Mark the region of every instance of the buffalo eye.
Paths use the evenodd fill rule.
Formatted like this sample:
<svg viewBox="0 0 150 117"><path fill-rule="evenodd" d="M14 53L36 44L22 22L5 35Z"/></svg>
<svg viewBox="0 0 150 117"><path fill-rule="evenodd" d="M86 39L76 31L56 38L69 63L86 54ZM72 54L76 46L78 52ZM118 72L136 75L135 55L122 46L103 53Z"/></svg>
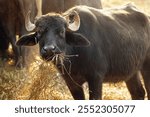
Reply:
<svg viewBox="0 0 150 117"><path fill-rule="evenodd" d="M60 36L63 37L64 37L65 31L63 30L62 29L59 33Z"/></svg>
<svg viewBox="0 0 150 117"><path fill-rule="evenodd" d="M56 29L56 33L59 37L64 38L65 36L65 29Z"/></svg>

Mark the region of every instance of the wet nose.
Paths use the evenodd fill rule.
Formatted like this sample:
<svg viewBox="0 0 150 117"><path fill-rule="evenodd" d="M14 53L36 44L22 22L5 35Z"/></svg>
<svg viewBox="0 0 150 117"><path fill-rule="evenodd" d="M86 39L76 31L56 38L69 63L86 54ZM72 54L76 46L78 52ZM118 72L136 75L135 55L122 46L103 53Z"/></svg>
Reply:
<svg viewBox="0 0 150 117"><path fill-rule="evenodd" d="M55 48L55 46L53 45L48 45L50 46L45 46L44 45L43 50L45 53L49 53L54 52Z"/></svg>

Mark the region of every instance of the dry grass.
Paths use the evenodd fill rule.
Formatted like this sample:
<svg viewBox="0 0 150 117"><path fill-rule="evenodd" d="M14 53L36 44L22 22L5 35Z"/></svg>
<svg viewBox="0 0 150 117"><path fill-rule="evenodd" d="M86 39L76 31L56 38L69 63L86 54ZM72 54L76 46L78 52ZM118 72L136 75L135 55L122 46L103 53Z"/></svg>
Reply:
<svg viewBox="0 0 150 117"><path fill-rule="evenodd" d="M30 99L35 100L49 100L51 99L56 100L69 99L73 99L62 77L58 75L58 73L54 66L50 63L49 64L45 63L39 59L39 58L36 54L32 54L31 56L30 54L30 58L34 58L32 62L31 60L30 63L28 67L21 70L18 70L11 66L7 65L4 67L0 67L0 99L6 100L7 99L13 99L26 100ZM125 84L123 83L111 84L107 84L107 83L103 85L103 99L108 100L115 99L122 100L126 100L131 99L131 98ZM103 6L104 8L109 7L121 5L130 2L127 0L102 0ZM148 13L150 13L149 4L150 6L150 2L149 0L129 0L135 3L137 5L142 9ZM87 84L84 85L84 86L86 97L88 98L87 92L88 92Z"/></svg>

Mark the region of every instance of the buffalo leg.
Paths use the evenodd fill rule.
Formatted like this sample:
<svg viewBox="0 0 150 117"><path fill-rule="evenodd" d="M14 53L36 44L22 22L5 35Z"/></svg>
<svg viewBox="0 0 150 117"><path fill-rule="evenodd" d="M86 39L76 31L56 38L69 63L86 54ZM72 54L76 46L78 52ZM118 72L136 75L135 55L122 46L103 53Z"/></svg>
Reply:
<svg viewBox="0 0 150 117"><path fill-rule="evenodd" d="M145 62L143 66L142 73L144 81L145 87L147 92L147 96L150 101L150 59L146 61Z"/></svg>
<svg viewBox="0 0 150 117"><path fill-rule="evenodd" d="M64 78L67 85L72 95L75 100L84 100L85 99L84 92L82 86L83 85L81 85L74 80L72 80L76 77L70 77L69 75L65 75L65 77Z"/></svg>
<svg viewBox="0 0 150 117"><path fill-rule="evenodd" d="M5 60L9 59L8 58L8 51L9 45L9 41L6 34L4 29L2 25L0 23L0 49L1 57L4 64Z"/></svg>
<svg viewBox="0 0 150 117"><path fill-rule="evenodd" d="M97 76L93 77L95 76L91 76L91 79L90 76L88 82L89 88L89 99L91 100L95 100L102 99L102 81L101 76L100 78L98 74Z"/></svg>
<svg viewBox="0 0 150 117"><path fill-rule="evenodd" d="M144 82L147 93L148 100L150 100L150 71L145 72L147 71L143 72L143 74Z"/></svg>
<svg viewBox="0 0 150 117"><path fill-rule="evenodd" d="M14 34L13 38L10 39L10 40L14 54L15 54L15 61L16 67L21 67L20 54L19 46L18 48L15 43L16 43L16 36Z"/></svg>
<svg viewBox="0 0 150 117"><path fill-rule="evenodd" d="M2 56L2 60L6 61L4 60L7 59L8 59L8 53L9 43L7 39L7 37L5 38L0 39L0 50L2 55L0 56Z"/></svg>
<svg viewBox="0 0 150 117"><path fill-rule="evenodd" d="M84 92L82 87L76 86L75 85L70 87L69 88L72 95L75 100L84 100L85 99Z"/></svg>
<svg viewBox="0 0 150 117"><path fill-rule="evenodd" d="M15 57L15 63L16 67L21 67L20 54L19 46L18 48L16 45L16 32L15 27L11 27L11 29L9 26L9 29L7 29L9 33L8 32L8 37L10 44L11 42L12 47Z"/></svg>
<svg viewBox="0 0 150 117"><path fill-rule="evenodd" d="M143 100L145 96L145 91L142 85L140 78L140 73L138 72L134 75L132 76L134 77L132 77L127 81L126 82L127 87L130 93L133 100Z"/></svg>
<svg viewBox="0 0 150 117"><path fill-rule="evenodd" d="M37 12L37 16L35 17L40 17L42 14L42 0L36 0Z"/></svg>
<svg viewBox="0 0 150 117"><path fill-rule="evenodd" d="M148 100L150 100L150 71L147 71L143 72L143 74L144 82L147 94Z"/></svg>

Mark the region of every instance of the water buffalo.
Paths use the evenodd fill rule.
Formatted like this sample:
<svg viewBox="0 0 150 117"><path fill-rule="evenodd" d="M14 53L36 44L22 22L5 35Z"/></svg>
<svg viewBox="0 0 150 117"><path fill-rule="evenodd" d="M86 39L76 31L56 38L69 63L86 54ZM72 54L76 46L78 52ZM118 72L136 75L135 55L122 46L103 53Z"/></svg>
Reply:
<svg viewBox="0 0 150 117"><path fill-rule="evenodd" d="M144 99L145 92L139 78L141 72L143 76L148 97L150 100L150 81L149 77L150 67L150 25L149 20L147 15L138 10L135 6L131 4L127 4L127 5L117 8L102 10L84 6L76 6L61 14L50 13L42 16L35 22L36 30L34 33L28 34L21 37L17 44L17 45L22 46L31 46L39 43L40 53L41 57L46 61L51 61L55 64L62 74L71 92L74 99L84 99L84 95L82 85L84 82L88 82L90 99L102 99L102 82L114 82L125 81L128 89L131 95L132 99Z"/></svg>
<svg viewBox="0 0 150 117"><path fill-rule="evenodd" d="M77 6L72 8L61 14L51 13L41 16L35 23L35 32L22 36L16 45L23 46L31 46L39 43L40 53L41 57L46 61L52 61L57 67L62 74L71 92L74 99L84 99L84 95L82 85L84 82L88 82L90 99L102 99L102 82L114 82L125 81L128 89L131 95L132 99L144 99L145 93L144 89L139 78L141 72L143 76L146 90L147 90L148 99L150 99L150 78L149 80L150 70L150 23L147 15L139 10L132 4L128 4L121 7L114 8L105 10L101 10L90 7L84 6Z"/></svg>
<svg viewBox="0 0 150 117"><path fill-rule="evenodd" d="M25 21L25 17L29 11L31 11L32 21L33 21L37 14L39 17L43 11L44 14L51 11L60 12L62 12L67 9L75 5L82 4L92 6L97 8L101 8L101 4L100 0L87 1L87 0L84 1L80 0L40 0L0 0L0 22L2 25L3 30L6 34L7 35L3 38L3 35L0 35L1 39L5 39L4 42L6 40L10 43L11 43L13 51L14 51L16 63L19 67L21 65L20 61L21 59L19 58L23 58L22 59L23 64L25 64L25 56L26 58L25 52L25 48L20 48L16 47L15 43L16 41L16 34L20 36L27 33L28 32L25 27L24 23ZM6 48L6 46L4 47L0 47L1 50L1 48L6 50L8 49L8 45ZM23 56L21 57L19 56Z"/></svg>

